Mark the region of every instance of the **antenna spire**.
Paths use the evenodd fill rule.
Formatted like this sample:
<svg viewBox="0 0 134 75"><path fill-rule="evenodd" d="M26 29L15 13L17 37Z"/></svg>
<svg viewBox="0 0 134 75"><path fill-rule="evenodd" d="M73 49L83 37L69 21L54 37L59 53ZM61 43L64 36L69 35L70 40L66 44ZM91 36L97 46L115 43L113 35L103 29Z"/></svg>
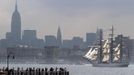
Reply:
<svg viewBox="0 0 134 75"><path fill-rule="evenodd" d="M16 0L15 9L16 11L18 7L17 4L17 0Z"/></svg>
<svg viewBox="0 0 134 75"><path fill-rule="evenodd" d="M114 26L112 24L112 30L111 28L112 34L111 36L113 39L114 35Z"/></svg>

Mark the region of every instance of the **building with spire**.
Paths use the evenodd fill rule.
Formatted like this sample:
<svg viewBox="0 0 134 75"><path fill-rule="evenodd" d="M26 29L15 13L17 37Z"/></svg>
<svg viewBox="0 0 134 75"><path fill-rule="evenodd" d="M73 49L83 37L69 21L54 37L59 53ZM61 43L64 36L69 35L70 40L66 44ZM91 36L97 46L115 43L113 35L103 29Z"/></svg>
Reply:
<svg viewBox="0 0 134 75"><path fill-rule="evenodd" d="M17 0L16 0L15 9L15 10L12 15L11 24L11 38L13 42L13 44L17 45L21 40L21 17L19 11L18 12Z"/></svg>
<svg viewBox="0 0 134 75"><path fill-rule="evenodd" d="M0 48L5 48L12 47L16 47L20 45L21 41L21 17L19 11L18 12L17 0L16 0L15 9L12 15L11 22L11 32L7 32L6 35L6 39L1 39L1 43L0 41L1 45Z"/></svg>
<svg viewBox="0 0 134 75"><path fill-rule="evenodd" d="M57 36L57 43L60 48L62 47L62 36L61 32L60 27L58 27Z"/></svg>

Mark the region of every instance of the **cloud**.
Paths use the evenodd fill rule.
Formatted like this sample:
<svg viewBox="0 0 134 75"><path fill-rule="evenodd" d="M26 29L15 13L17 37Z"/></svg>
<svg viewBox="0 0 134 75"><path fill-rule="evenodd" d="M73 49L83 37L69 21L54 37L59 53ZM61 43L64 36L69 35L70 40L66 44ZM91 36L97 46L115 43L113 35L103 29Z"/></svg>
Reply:
<svg viewBox="0 0 134 75"><path fill-rule="evenodd" d="M134 16L134 0L18 0L18 4L19 10L21 14L22 20L22 28L23 30L28 29L36 29L38 32L38 36L43 39L44 35L49 34L56 35L58 25L60 25L62 30L62 33L64 38L68 38L72 37L76 35L78 36L85 37L85 33L88 32L95 32L97 26L100 27L104 28L108 28L112 25L114 24L117 27L118 31L117 30L118 33L122 31L123 29L123 32L121 32L132 36L132 28ZM10 31L10 22L12 13L14 10L14 0L10 1L5 0L1 0L0 5L0 27L1 29L4 25L5 30L2 30L0 29L1 34L0 35L2 37L4 36L5 32ZM3 20L7 20L8 21L3 21ZM129 31L127 28L128 25Z"/></svg>
<svg viewBox="0 0 134 75"><path fill-rule="evenodd" d="M133 2L134 2L133 0L44 0L39 2L41 2L41 3L50 7L57 8L82 8L89 7L87 8L97 7L102 8L100 7L104 8L111 7L111 8L118 7L122 7L120 8L125 7L133 6Z"/></svg>

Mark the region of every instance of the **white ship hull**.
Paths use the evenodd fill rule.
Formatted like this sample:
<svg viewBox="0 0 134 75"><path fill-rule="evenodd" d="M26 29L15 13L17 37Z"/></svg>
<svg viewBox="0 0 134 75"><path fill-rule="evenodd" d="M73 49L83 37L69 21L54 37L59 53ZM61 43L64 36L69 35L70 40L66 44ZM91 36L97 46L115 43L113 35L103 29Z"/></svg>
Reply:
<svg viewBox="0 0 134 75"><path fill-rule="evenodd" d="M125 62L119 63L99 63L91 61L90 61L93 67L128 67L129 63Z"/></svg>
<svg viewBox="0 0 134 75"><path fill-rule="evenodd" d="M91 60L88 59L88 60L92 65L94 67L128 67L129 63L128 62L116 63L101 63L95 62Z"/></svg>
<svg viewBox="0 0 134 75"><path fill-rule="evenodd" d="M129 64L125 63L108 63L110 64L104 63L99 63L101 64L97 63L92 64L93 66L94 67L128 67Z"/></svg>

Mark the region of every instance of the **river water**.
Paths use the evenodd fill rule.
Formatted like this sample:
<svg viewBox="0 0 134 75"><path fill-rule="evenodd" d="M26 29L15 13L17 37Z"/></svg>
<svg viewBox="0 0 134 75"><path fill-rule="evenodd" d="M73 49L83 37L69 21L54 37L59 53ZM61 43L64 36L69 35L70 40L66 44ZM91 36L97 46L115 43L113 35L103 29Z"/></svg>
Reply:
<svg viewBox="0 0 134 75"><path fill-rule="evenodd" d="M15 67L15 68L20 67L26 68L29 67L43 68L48 67L46 68L55 67L53 68L58 67L64 67L62 68L66 67L67 69L68 71L69 69L70 75L134 75L134 65L129 65L129 67L123 67L125 68L119 67L114 68L102 67L93 67L90 65L64 65L66 64L62 65L51 65L37 64L10 64L10 68ZM2 67L6 67L6 64L0 64L1 69Z"/></svg>

